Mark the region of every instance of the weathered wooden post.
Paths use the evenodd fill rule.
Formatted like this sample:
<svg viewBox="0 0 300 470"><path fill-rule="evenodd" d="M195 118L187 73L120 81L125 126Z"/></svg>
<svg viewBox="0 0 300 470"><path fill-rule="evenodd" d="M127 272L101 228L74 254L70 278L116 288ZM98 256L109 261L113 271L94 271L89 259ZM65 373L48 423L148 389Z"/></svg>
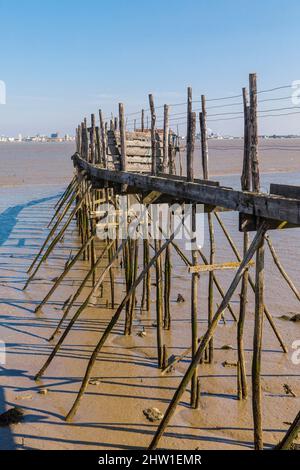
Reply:
<svg viewBox="0 0 300 470"><path fill-rule="evenodd" d="M262 413L261 377L262 332L263 330L264 294L264 237L258 247L256 257L256 272L255 295L255 318L253 344L252 377L252 403L254 426L254 444L256 450L263 450ZM257 111L257 83L256 74L250 74L249 78L250 100L250 154L252 169L252 189L255 193L260 191L260 180L258 158L258 134ZM256 224L260 224L259 217Z"/></svg>
<svg viewBox="0 0 300 470"><path fill-rule="evenodd" d="M240 300L240 308L237 332L238 364L237 378L238 392L238 399L247 399L248 394L247 385L246 371L244 349L243 338L245 318L247 309L248 297L249 270L246 268L242 281ZM244 146L243 169L241 180L241 186L243 190L248 191L251 189L251 172L249 140L249 109L246 88L243 88L244 124ZM244 232L243 239L243 250L244 256L247 251L249 244L249 236L248 232Z"/></svg>
<svg viewBox="0 0 300 470"><path fill-rule="evenodd" d="M262 412L261 379L261 362L262 344L263 322L264 290L264 237L258 247L256 257L256 277L255 300L255 319L253 345L252 377L252 403L254 427L254 444L256 450L263 450Z"/></svg>
<svg viewBox="0 0 300 470"><path fill-rule="evenodd" d="M294 440L297 439L298 434L299 436L300 428L300 412L299 412L290 427L287 433L283 439L276 448L276 450L291 450Z"/></svg>
<svg viewBox="0 0 300 470"><path fill-rule="evenodd" d="M260 188L259 161L258 163L258 133L257 110L257 81L256 74L255 73L249 75L250 104L249 132L250 144L250 155L252 174L252 190L255 192L259 192Z"/></svg>
<svg viewBox="0 0 300 470"><path fill-rule="evenodd" d="M107 169L107 162L106 143L106 133L104 121L103 117L102 110L99 110L100 129L101 143L102 154L101 157L102 163L105 169L106 167Z"/></svg>
<svg viewBox="0 0 300 470"><path fill-rule="evenodd" d="M168 168L169 164L168 159L169 161L169 109L168 105L164 105L164 123L163 144L163 173L167 173Z"/></svg>
<svg viewBox="0 0 300 470"><path fill-rule="evenodd" d="M95 115L93 114L91 114L91 120L90 137L90 141L91 159L91 163L94 164L95 162Z"/></svg>
<svg viewBox="0 0 300 470"><path fill-rule="evenodd" d="M142 110L141 115L141 131L144 132L145 126L144 118L145 116L144 117L145 112L143 108Z"/></svg>
<svg viewBox="0 0 300 470"><path fill-rule="evenodd" d="M267 224L262 223L255 236L245 256L218 309L209 327L201 341L196 354L193 358L191 363L170 403L166 412L149 447L149 450L153 450L157 448L158 443L175 411L178 404L186 388L191 380L206 349L212 336L213 336L223 312L228 305L243 275L245 269L248 265L254 255L266 232Z"/></svg>
<svg viewBox="0 0 300 470"><path fill-rule="evenodd" d="M96 126L95 129L96 148L96 162L97 164L101 163L101 155L102 151L101 148L101 142L100 131L99 126Z"/></svg>

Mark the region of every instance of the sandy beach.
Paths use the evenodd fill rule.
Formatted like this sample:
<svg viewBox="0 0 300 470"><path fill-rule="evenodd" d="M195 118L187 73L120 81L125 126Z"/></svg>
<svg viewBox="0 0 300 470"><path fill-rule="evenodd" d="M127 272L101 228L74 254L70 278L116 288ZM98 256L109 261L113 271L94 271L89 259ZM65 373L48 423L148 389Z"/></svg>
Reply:
<svg viewBox="0 0 300 470"><path fill-rule="evenodd" d="M71 178L73 171L70 157L74 151L73 144L0 144L1 175L0 180L0 339L6 346L6 363L0 366L0 414L14 406L20 406L25 412L24 423L0 429L0 449L146 449L157 427L157 423L150 423L143 414L143 409L157 407L163 414L190 362L190 356L180 362L170 374L163 377L157 367L156 351L155 302L149 315L137 309L132 337L124 337L124 314L99 356L93 374L99 385L89 385L73 424L66 423L63 419L70 409L80 385L90 354L114 312L107 304L109 297L107 280L102 298L86 309L40 382L36 383L33 378L51 351L55 343L47 341L60 318L62 303L73 293L88 269L87 261L78 263L39 315L35 315L34 309L48 292L55 277L59 275L71 251L76 252L79 242L75 224L71 226L65 238L40 271L38 276L26 291L22 290L27 278L26 272L47 234L47 225L58 197ZM253 428L250 396L247 402L237 401L236 367L224 367L223 362L233 363L237 360L236 325L226 311L226 324L220 324L216 333L214 364L200 366L201 388L200 409L189 409L189 389L185 394L168 429L160 443L160 447L174 449L253 449ZM291 316L300 312L299 302L279 275L268 251L266 249L266 302L289 350L284 355L268 323L264 322L264 338L262 379L263 383L263 422L265 447L270 448L278 443L299 411L300 405L300 366L292 363L293 342L300 339L300 324L281 319L282 315ZM300 185L300 139L270 139L260 141L261 170L263 174L263 190L268 191L270 181ZM190 346L190 286L186 268L174 252L172 258L174 273L172 280L172 332L163 332L169 353L177 356ZM209 141L211 177L229 186L239 187L243 150L242 140ZM283 264L298 288L300 242L299 229L278 231L270 234ZM250 384L253 332L254 297L251 292L245 332L246 366ZM205 331L207 323L207 275L202 275L200 285L199 332ZM220 229L216 224L217 262L236 260ZM228 211L222 217L237 244L242 250L242 234L237 231L237 216ZM117 300L121 301L125 291L122 271L116 267ZM224 290L229 284L233 275L225 272L219 278ZM285 394L283 384L288 384L297 396L293 397ZM84 289L75 306L80 305L90 290ZM238 290L231 305L238 315ZM175 303L179 292L186 299L183 304ZM41 387L48 389L45 395L38 393ZM204 243L204 253L208 252L208 242ZM226 345L232 345L228 351L221 348ZM137 335L145 329L146 337ZM221 300L216 293L216 305ZM102 268L108 262L104 258Z"/></svg>

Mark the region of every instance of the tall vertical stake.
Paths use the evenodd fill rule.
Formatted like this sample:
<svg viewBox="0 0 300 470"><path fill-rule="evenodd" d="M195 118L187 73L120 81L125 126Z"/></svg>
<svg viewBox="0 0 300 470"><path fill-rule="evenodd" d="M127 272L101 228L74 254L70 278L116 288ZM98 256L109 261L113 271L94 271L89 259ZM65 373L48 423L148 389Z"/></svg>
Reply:
<svg viewBox="0 0 300 470"><path fill-rule="evenodd" d="M167 173L168 168L169 152L169 109L168 105L164 105L164 124L163 145L163 173Z"/></svg>
<svg viewBox="0 0 300 470"><path fill-rule="evenodd" d="M201 97L202 108L202 112L200 114L201 142L201 151L202 159L203 177L205 179L209 179L208 151L208 138L207 134L206 109L206 100L204 94ZM213 317L214 303L214 273L212 270L209 274L208 297L208 324L210 325ZM212 217L212 213L209 211L207 215L208 219L208 223L210 243L210 264L214 264L215 252L215 244L214 227ZM209 343L208 354L208 362L211 363L213 362L213 353L214 349L213 340L212 338Z"/></svg>
<svg viewBox="0 0 300 470"><path fill-rule="evenodd" d="M156 176L157 172L157 168L156 147L156 118L154 102L153 95L149 93L149 102L151 114L151 137L152 157L152 175Z"/></svg>
<svg viewBox="0 0 300 470"><path fill-rule="evenodd" d="M190 87L188 87L187 92L187 130L186 143L187 147L189 145L190 137L189 133L190 131L190 121L192 110L192 88Z"/></svg>
<svg viewBox="0 0 300 470"><path fill-rule="evenodd" d="M254 427L254 440L255 450L263 450L262 412L261 379L261 364L262 342L263 324L264 302L264 239L263 237L257 249L256 258L256 274L255 297L255 321L254 328L253 349L252 372L252 403Z"/></svg>
<svg viewBox="0 0 300 470"><path fill-rule="evenodd" d="M208 155L207 134L206 112L206 102L205 97L203 94L201 97L202 108L202 112L200 117L201 135L201 142L202 156L203 178L208 180L209 176L208 163Z"/></svg>
<svg viewBox="0 0 300 470"><path fill-rule="evenodd" d="M126 139L126 135L124 119L124 107L122 103L119 103L119 121L120 131L121 151L121 171L126 171L127 167L127 156Z"/></svg>
<svg viewBox="0 0 300 470"><path fill-rule="evenodd" d="M144 132L145 126L144 120L145 114L145 113L144 109L142 109L141 116L141 131Z"/></svg>
<svg viewBox="0 0 300 470"><path fill-rule="evenodd" d="M248 298L248 292L249 270L246 268L242 281L240 300L240 308L237 332L238 365L237 377L238 391L238 398L246 400L248 395L244 348L243 340L244 326L247 308ZM243 88L244 120L244 147L243 170L241 180L241 184L242 190L249 191L251 188L251 171L249 145L249 109L246 88ZM249 236L248 232L244 232L243 242L244 248L243 247L244 257L248 249L249 245Z"/></svg>
<svg viewBox="0 0 300 470"><path fill-rule="evenodd" d="M91 163L94 164L95 162L95 115L93 114L91 114L91 122L90 135L90 139L91 157Z"/></svg>
<svg viewBox="0 0 300 470"><path fill-rule="evenodd" d="M191 315L192 337L192 358L196 354L198 347L198 327L197 323L198 305L198 281L199 277L197 273L193 273L191 283ZM189 124L189 127L187 131L188 136L187 157L187 181L194 181L194 170L193 165L196 128L196 114L190 111L188 120ZM196 232L196 205L193 203L192 212L192 231L193 237L191 241L192 247L192 259L193 265L197 265L198 257L198 252L197 248L193 246L196 242L196 238L194 236ZM195 408L197 404L198 387L197 383L198 379L198 369L196 369L191 381L191 398L190 402L192 407Z"/></svg>
<svg viewBox="0 0 300 470"><path fill-rule="evenodd" d="M259 161L258 163L258 134L257 111L257 81L256 74L249 74L250 103L250 154L252 173L252 188L254 192L259 192L260 188Z"/></svg>

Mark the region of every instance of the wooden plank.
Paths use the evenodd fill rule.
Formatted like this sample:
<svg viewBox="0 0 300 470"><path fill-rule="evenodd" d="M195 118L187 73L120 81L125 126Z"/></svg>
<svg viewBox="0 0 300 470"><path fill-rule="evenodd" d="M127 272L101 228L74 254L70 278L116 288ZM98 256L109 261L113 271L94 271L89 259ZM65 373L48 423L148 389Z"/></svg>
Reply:
<svg viewBox="0 0 300 470"><path fill-rule="evenodd" d="M203 264L199 265L190 266L189 268L189 272L192 273L200 273L211 272L217 270L235 270L239 268L241 264L240 262L228 262L224 263L216 263L208 265ZM254 261L252 261L247 265L250 266L254 265Z"/></svg>
<svg viewBox="0 0 300 470"><path fill-rule="evenodd" d="M120 184L124 183L143 191L148 191L156 190L177 197L187 198L195 202L222 207L244 213L288 222L295 224L300 224L300 201L296 199L290 199L280 196L239 191L224 187L217 187L206 184L201 184L193 182L185 182L173 179L126 172L111 171L99 168L95 165L90 164L75 154L73 157L74 164L87 171L87 175L95 180L100 180L109 181Z"/></svg>

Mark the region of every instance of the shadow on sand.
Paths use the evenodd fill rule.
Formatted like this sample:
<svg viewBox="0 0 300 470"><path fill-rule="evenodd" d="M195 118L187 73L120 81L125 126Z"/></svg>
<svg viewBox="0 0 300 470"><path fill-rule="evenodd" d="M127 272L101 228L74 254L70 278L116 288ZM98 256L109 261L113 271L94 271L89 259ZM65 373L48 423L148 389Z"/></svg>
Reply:
<svg viewBox="0 0 300 470"><path fill-rule="evenodd" d="M14 440L13 435L9 426L5 427L0 427L0 450L16 450L16 445ZM3 388L0 385L0 414L4 413L6 411L5 406L5 397Z"/></svg>

